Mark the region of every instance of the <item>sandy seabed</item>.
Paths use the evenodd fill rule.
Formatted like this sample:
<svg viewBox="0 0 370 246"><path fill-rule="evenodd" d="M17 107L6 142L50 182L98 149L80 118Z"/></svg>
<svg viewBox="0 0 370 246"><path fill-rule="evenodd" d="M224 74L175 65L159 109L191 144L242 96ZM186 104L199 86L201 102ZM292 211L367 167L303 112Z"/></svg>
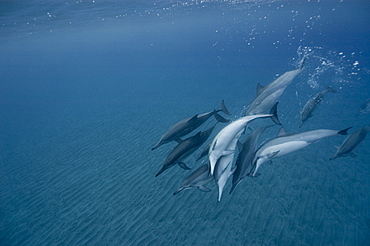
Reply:
<svg viewBox="0 0 370 246"><path fill-rule="evenodd" d="M67 109L64 114L52 119L48 116L42 117L31 124L19 123L3 133L4 142L1 159L1 199L0 240L3 245L365 245L370 239L370 224L369 139L357 149L358 158L347 157L329 161L329 157L335 153L334 145L340 145L345 137L337 136L323 140L304 149L263 164L259 171L262 175L256 178L246 178L238 186L232 195L228 194L231 187L231 180L227 183L221 202L217 202L217 187L213 181L208 186L213 192L206 193L196 190L187 190L175 196L171 194L178 189L182 181L190 172L175 166L155 178L155 174L160 168L165 158L175 143L164 145L154 151L149 150L169 126L175 122L194 113L194 102L186 108L173 107L173 103L158 102L151 104L133 103L127 107L116 106L110 107L103 106L88 110L81 108ZM195 163L198 151L186 161L193 169L201 165L200 161ZM272 138L278 130L275 126L262 136ZM313 120L301 130L316 129ZM216 122L212 118L202 129L206 128ZM259 120L257 124L270 124L269 120ZM231 108L235 113L240 109Z"/></svg>

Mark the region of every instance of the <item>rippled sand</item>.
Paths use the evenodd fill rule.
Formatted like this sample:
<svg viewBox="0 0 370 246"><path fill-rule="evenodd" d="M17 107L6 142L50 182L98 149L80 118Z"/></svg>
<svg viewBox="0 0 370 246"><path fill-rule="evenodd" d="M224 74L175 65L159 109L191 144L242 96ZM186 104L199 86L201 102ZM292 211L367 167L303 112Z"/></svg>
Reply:
<svg viewBox="0 0 370 246"><path fill-rule="evenodd" d="M336 152L332 145L339 145L344 138L340 136L324 140L299 151L264 164L260 170L262 176L255 178L245 178L230 197L228 193L231 187L230 179L226 187L221 202L217 202L217 188L214 181L207 186L213 191L206 194L197 190L187 190L175 196L171 194L178 189L182 181L190 172L174 166L158 177L153 177L175 143L166 144L154 151L149 150L171 123L191 114L193 107L185 109L187 115L177 114L179 109L171 109L167 104L162 108L157 104L144 106L132 104L127 108L116 107L102 108L90 113L77 110L66 113L63 118L49 122L42 119L31 125L3 135L7 137L1 160L1 227L0 239L3 245L213 245L328 245L364 245L369 239L369 195L368 140L358 150L359 156L354 159L350 157L329 161L329 157ZM197 156L193 155L188 162L191 167L199 167L201 163L194 163ZM268 132L272 136L279 129L275 128Z"/></svg>

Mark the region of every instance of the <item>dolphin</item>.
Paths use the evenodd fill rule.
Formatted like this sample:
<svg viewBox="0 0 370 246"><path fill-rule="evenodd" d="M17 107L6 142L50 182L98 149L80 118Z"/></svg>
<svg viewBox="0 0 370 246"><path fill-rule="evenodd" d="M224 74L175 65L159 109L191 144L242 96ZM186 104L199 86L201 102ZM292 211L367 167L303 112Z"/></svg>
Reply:
<svg viewBox="0 0 370 246"><path fill-rule="evenodd" d="M347 135L347 131L352 127L339 131L334 130L322 129L304 132L296 134L286 134L282 127L276 138L269 141L262 145L255 153L253 161L254 169L253 174L252 171L250 176L255 177L258 169L261 165L263 163L274 158L282 156L292 152L303 148L324 138L337 135Z"/></svg>
<svg viewBox="0 0 370 246"><path fill-rule="evenodd" d="M243 179L249 174L252 168L252 162L254 155L255 152L257 148L257 143L260 136L265 130L267 128L272 126L274 125L269 125L271 126L266 126L258 128L251 133L242 145L239 141L238 143L242 146L239 147L239 151L240 151L235 163L235 171L233 172L232 187L229 193L230 194L232 193L235 188L240 182Z"/></svg>
<svg viewBox="0 0 370 246"><path fill-rule="evenodd" d="M364 127L359 129L347 137L339 148L334 156L330 158L330 160L349 155L353 157L357 156L353 153L353 152L366 137L368 131L370 131L370 126L366 126Z"/></svg>
<svg viewBox="0 0 370 246"><path fill-rule="evenodd" d="M234 153L234 148L229 149L230 144L236 137L240 136L240 133L243 132L248 123L255 119L259 118L268 117L272 117L274 114L261 114L257 115L250 115L242 117L232 122L223 128L216 136L211 143L208 154L210 165L210 172L213 176L216 164L218 160L221 156L229 155Z"/></svg>
<svg viewBox="0 0 370 246"><path fill-rule="evenodd" d="M235 149L239 138L243 131L240 131L235 138L231 141L229 146L228 147L229 151L233 151L231 154L222 156L218 159L215 167L214 176L216 183L218 187L218 201L220 201L222 196L223 190L225 186L227 181L233 173L232 168L232 164L235 152Z"/></svg>
<svg viewBox="0 0 370 246"><path fill-rule="evenodd" d="M202 132L202 131L198 132L197 134L186 139L180 142L170 153L167 157L160 170L155 176L157 177L159 175L167 169L171 167L177 163L181 167L185 169L190 169L182 161L187 157L190 155L200 147L208 138L211 134L217 123L215 125L207 130Z"/></svg>
<svg viewBox="0 0 370 246"><path fill-rule="evenodd" d="M207 192L212 191L204 186L213 180L213 176L209 174L209 165L208 163L203 165L197 169L191 174L182 182L181 186L177 191L172 194L175 195L186 189L196 188L202 191Z"/></svg>
<svg viewBox="0 0 370 246"><path fill-rule="evenodd" d="M210 142L203 148L202 152L201 152L196 160L197 161L204 157L204 156L208 155L210 144L211 146L211 142Z"/></svg>
<svg viewBox="0 0 370 246"><path fill-rule="evenodd" d="M357 115L363 115L361 114L369 113L370 111L370 99L368 99L368 100L361 104L359 111Z"/></svg>
<svg viewBox="0 0 370 246"><path fill-rule="evenodd" d="M269 84L265 86L263 86L258 83L257 86L257 95L256 97L249 106L245 114L246 115L253 115L265 113L268 110L275 104L284 91L291 83L296 76L301 73L306 58L304 57L300 63L300 67L298 69L286 72L278 78ZM273 118L274 122L280 125L280 122L276 122Z"/></svg>
<svg viewBox="0 0 370 246"><path fill-rule="evenodd" d="M222 100L221 105L221 109L217 110L214 110L210 112L199 115L199 114L193 116L189 118L184 119L180 121L167 130L165 134L161 137L159 141L151 150L153 150L164 144L171 142L175 140L178 142L181 141L181 137L185 136L197 128L205 122L213 115L219 122L223 122L225 123L230 121L225 119L216 113L221 111L228 115L231 115L224 104L224 100Z"/></svg>
<svg viewBox="0 0 370 246"><path fill-rule="evenodd" d="M270 114L250 115L242 117L232 122L221 130L216 136L211 143L209 149L208 156L211 168L210 170L212 175L214 174L214 168L216 164L218 159L223 155L228 155L234 152L228 149L227 149L231 142L236 136L241 136L237 134L244 130L249 123L253 120L258 118L269 117L273 118L275 121L279 122L277 114L277 107L278 103L277 101L270 111Z"/></svg>
<svg viewBox="0 0 370 246"><path fill-rule="evenodd" d="M320 92L313 97L314 98L309 99L303 108L300 114L300 123L299 127L301 127L304 122L309 118L312 117L312 114L323 100L325 94L329 92L332 93L336 93L338 92L330 87L327 87L326 89Z"/></svg>

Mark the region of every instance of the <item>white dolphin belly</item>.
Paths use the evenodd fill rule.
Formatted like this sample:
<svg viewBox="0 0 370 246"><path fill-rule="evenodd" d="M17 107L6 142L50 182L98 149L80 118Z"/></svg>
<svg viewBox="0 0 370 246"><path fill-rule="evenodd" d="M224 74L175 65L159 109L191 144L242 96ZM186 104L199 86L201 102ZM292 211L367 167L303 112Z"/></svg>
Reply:
<svg viewBox="0 0 370 246"><path fill-rule="evenodd" d="M228 125L221 130L216 136L213 140L211 144L209 150L210 172L213 176L214 172L214 169L218 159L222 156L231 154L235 151L230 149L230 144L234 139L235 137L240 136L240 134L250 121L259 118L267 117L271 117L271 114L261 114L259 115L255 115L245 116L238 119Z"/></svg>

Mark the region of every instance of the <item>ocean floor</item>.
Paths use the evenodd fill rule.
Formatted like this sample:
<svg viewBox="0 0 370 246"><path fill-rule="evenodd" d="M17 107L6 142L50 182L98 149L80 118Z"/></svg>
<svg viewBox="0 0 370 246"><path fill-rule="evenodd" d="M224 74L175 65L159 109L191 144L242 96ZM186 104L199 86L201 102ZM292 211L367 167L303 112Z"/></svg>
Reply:
<svg viewBox="0 0 370 246"><path fill-rule="evenodd" d="M174 196L183 181L191 172L175 166L155 178L166 157L177 143L169 143L150 151L166 130L184 118L218 109L222 99L233 116L224 116L232 120L239 118L256 95L256 84L266 85L284 73L297 68L297 63L304 55L308 57L302 73L295 78L279 99L278 114L286 132L291 133L320 129L341 130L352 126L351 133L370 123L370 114L357 115L359 107L369 96L369 81L368 14L366 6L358 1L256 1L254 5L244 1L138 1L133 4L97 1L39 1L35 4L6 3L7 10L0 20L0 104L0 245L260 245L370 245L370 140L369 135L355 151L357 158L344 157L329 161L346 136L335 136L324 139L305 148L263 164L258 171L261 175L255 178L245 178L230 196L231 180L227 183L220 203L215 181L207 185L212 191L186 190ZM312 117L299 129L299 113L306 101L326 87L331 86L339 92L327 95ZM206 162L206 158L195 162L203 146L184 162L194 170ZM261 138L261 143L276 136L279 126L268 128ZM259 119L251 124L251 129L272 124L271 119ZM212 118L198 129L207 129L216 123ZM225 124L218 123L209 141Z"/></svg>
<svg viewBox="0 0 370 246"><path fill-rule="evenodd" d="M175 196L171 194L178 189L182 181L190 172L175 166L156 178L154 176L174 144L170 143L153 151L149 150L165 130L173 123L196 112L194 106L210 110L219 104L205 100L188 98L191 103L181 101L149 103L136 101L124 105L118 103L106 104L96 103L75 105L56 116L45 115L27 125L22 122L14 122L10 131L3 134L6 144L3 148L1 178L2 182L1 203L2 210L1 229L1 240L4 245L77 245L86 244L127 245L220 245L364 245L369 239L369 198L368 139L358 148L358 158L346 157L331 161L327 160L335 153L334 145L339 145L344 139L343 135L325 139L306 148L264 164L259 171L263 174L256 178L247 178L241 182L232 195L227 194L232 185L228 182L221 202L217 202L217 188L213 181L208 186L214 191L206 193L195 190L187 190ZM195 163L196 153L186 162L193 168L200 166L201 162ZM272 138L279 128L273 127L264 134L264 138ZM269 120L259 120L258 124L270 124ZM229 108L234 113L237 108ZM213 123L213 119L204 128Z"/></svg>

